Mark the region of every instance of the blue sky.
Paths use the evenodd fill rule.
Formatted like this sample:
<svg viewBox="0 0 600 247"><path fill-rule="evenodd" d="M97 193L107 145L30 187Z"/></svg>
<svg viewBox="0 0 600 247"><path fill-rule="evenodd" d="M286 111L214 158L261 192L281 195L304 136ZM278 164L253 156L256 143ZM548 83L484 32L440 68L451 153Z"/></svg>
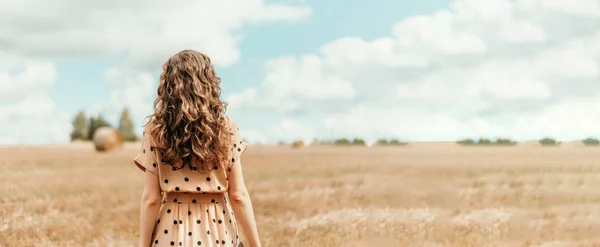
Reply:
<svg viewBox="0 0 600 247"><path fill-rule="evenodd" d="M333 0L329 1L303 1L314 10L309 20L290 24L286 23L252 26L240 31L244 38L240 46L242 56L238 62L230 66L216 67L223 82L223 96L227 97L231 93L260 83L265 73L263 64L267 59L283 55L300 55L317 50L320 46L332 40L343 37L361 37L368 40L388 34L392 25L396 22L407 17L420 14L428 14L445 7L449 4L449 0L427 0L414 2L385 0L362 1L354 0L350 1ZM55 101L58 108L73 112L91 109L96 102L106 100L109 90L102 76L105 70L117 64L119 56L106 59L61 59L57 64L57 69L60 76L55 84L51 88L49 94ZM239 121L252 121L252 116L247 116L241 112L236 114L245 119ZM117 119L110 119L116 124ZM286 2L284 1L267 1L271 2ZM160 64L156 64L156 68L160 68Z"/></svg>
<svg viewBox="0 0 600 247"><path fill-rule="evenodd" d="M0 123L7 128L0 132L0 143L67 143L71 119L76 112L82 110L91 115L101 113L116 123L120 108L129 106L138 125L150 113L161 62L177 51L188 48L198 50L211 56L222 79L223 97L231 104L228 112L240 125L243 135L252 142L271 143L281 140L350 137L361 137L373 142L376 138L393 137L410 141L449 141L467 137L505 137L520 140L538 139L547 135L570 141L600 134L596 127L600 122L600 91L595 87L600 79L600 3L584 0L563 1L553 0L498 0L346 1L272 0L181 1L171 5L159 1L141 2L106 1L92 5L72 0L59 0L50 5L42 0L14 1L0 12L0 28L5 31L0 36Z"/></svg>

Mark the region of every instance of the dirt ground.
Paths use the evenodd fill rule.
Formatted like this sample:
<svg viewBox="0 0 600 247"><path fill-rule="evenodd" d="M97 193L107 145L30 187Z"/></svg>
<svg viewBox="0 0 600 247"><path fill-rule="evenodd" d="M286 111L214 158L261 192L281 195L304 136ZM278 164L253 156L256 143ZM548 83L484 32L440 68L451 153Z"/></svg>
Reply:
<svg viewBox="0 0 600 247"><path fill-rule="evenodd" d="M283 146L251 146L243 157L244 172L254 205L263 246L474 246L600 246L600 148L585 147L573 148L520 146L506 147L461 147L451 144L412 144L401 147L312 147L293 149ZM142 190L142 174L132 162L138 145L127 145L125 149L112 153L96 153L90 145L82 143L68 146L20 147L0 147L0 246L134 246L138 237L139 203Z"/></svg>

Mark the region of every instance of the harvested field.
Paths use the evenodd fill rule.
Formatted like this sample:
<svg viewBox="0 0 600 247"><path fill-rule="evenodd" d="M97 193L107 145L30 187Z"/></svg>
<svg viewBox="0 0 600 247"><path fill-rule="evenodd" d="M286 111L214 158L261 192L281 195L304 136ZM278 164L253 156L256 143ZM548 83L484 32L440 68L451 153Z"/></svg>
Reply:
<svg viewBox="0 0 600 247"><path fill-rule="evenodd" d="M552 148L525 146L501 147L462 147L452 144L419 144L395 147L350 147L311 146L301 149L293 149L288 146L250 146L243 158L244 172L254 205L263 246L560 246L600 246L600 165L597 161L600 154L600 148ZM143 175L132 162L138 145L127 144L123 150L97 154L91 144L79 143L68 146L25 147L0 147L0 246L134 246L137 240L139 208Z"/></svg>

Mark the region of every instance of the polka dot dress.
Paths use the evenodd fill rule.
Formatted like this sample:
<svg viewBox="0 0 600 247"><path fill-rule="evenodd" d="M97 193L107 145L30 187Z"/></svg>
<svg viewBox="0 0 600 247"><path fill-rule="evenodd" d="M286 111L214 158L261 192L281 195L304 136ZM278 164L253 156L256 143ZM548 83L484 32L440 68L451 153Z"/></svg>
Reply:
<svg viewBox="0 0 600 247"><path fill-rule="evenodd" d="M153 149L151 135L143 134L141 149L133 162L144 171L154 173L159 180L161 189L164 193L162 204L159 210L159 215L156 221L152 238L152 246L237 246L239 238L236 220L229 204L229 199L227 194L228 186L228 176L231 168L222 169L215 166L209 172L201 173L188 167L174 171L171 166L160 163L160 154ZM229 160L232 165L240 165L239 158L247 147L247 143L242 140L236 123L227 117L233 135Z"/></svg>

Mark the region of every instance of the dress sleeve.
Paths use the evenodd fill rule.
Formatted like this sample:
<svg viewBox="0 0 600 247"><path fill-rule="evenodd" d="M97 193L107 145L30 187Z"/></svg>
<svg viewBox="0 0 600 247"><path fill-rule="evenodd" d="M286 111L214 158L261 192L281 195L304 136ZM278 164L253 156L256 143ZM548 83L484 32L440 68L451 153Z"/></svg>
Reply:
<svg viewBox="0 0 600 247"><path fill-rule="evenodd" d="M136 164L138 168L145 172L147 171L152 173L158 176L157 162L156 161L154 151L155 151L151 144L152 143L149 135L145 133L142 137L141 146L137 155L134 159L134 163Z"/></svg>
<svg viewBox="0 0 600 247"><path fill-rule="evenodd" d="M232 133L232 162L236 162L241 156L245 151L248 145L242 138L240 134L239 128L236 122L230 119L230 125Z"/></svg>

